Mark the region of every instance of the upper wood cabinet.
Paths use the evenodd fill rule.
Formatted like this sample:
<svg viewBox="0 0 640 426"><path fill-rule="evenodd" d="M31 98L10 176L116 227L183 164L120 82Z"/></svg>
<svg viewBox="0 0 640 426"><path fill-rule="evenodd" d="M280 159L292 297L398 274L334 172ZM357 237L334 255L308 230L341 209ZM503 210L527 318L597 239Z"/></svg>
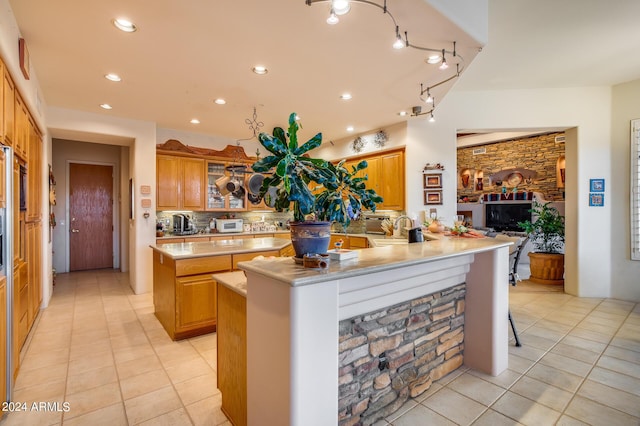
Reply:
<svg viewBox="0 0 640 426"><path fill-rule="evenodd" d="M5 145L13 146L15 119L15 86L6 68L3 65L2 77L3 75L2 102L2 119L3 123L2 128L2 138Z"/></svg>
<svg viewBox="0 0 640 426"><path fill-rule="evenodd" d="M29 157L27 164L27 181L28 185L27 192L27 206L26 217L27 221L40 221L42 218L42 138L34 123L28 120L28 139L29 147L28 151Z"/></svg>
<svg viewBox="0 0 640 426"><path fill-rule="evenodd" d="M26 105L19 94L16 94L15 99L15 133L14 148L15 154L25 160L26 160L28 156L29 134L29 113Z"/></svg>
<svg viewBox="0 0 640 426"><path fill-rule="evenodd" d="M384 200L379 207L380 209L393 210L404 210L405 206L405 178L404 155L403 150L380 155L380 175L382 179L379 184L380 190L379 194L383 197Z"/></svg>
<svg viewBox="0 0 640 426"><path fill-rule="evenodd" d="M157 155L157 210L187 210L200 211L204 210L205 180L205 161L202 159L164 155Z"/></svg>
<svg viewBox="0 0 640 426"><path fill-rule="evenodd" d="M366 187L375 190L377 194L383 197L383 202L377 205L377 209L384 210L404 210L405 206L404 196L405 190L405 181L404 150L396 150L378 154L368 155L349 159L344 165L349 171L361 161L366 160L368 165L366 169L359 171L356 176L367 176Z"/></svg>

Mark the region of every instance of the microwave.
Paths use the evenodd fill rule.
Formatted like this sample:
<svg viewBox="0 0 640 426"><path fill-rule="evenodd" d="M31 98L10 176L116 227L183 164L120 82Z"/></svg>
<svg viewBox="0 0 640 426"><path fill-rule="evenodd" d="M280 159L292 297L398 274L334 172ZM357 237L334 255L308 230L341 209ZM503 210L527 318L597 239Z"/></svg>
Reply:
<svg viewBox="0 0 640 426"><path fill-rule="evenodd" d="M216 219L216 228L218 232L222 233L243 232L243 219Z"/></svg>

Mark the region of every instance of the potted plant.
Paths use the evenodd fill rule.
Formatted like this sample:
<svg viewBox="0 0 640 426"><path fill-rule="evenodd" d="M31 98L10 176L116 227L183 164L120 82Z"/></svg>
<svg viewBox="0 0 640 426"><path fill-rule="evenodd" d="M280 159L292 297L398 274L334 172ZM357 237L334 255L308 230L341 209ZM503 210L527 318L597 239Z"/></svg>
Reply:
<svg viewBox="0 0 640 426"><path fill-rule="evenodd" d="M555 207L550 206L550 202L543 204L534 202L530 211L534 216L534 221L526 221L517 223L530 237L534 251L529 253L531 274L530 281L542 284L564 284L564 255L562 251L564 247L565 235L565 219Z"/></svg>
<svg viewBox="0 0 640 426"><path fill-rule="evenodd" d="M291 229L292 244L298 258L307 253L326 253L329 244L332 222L340 222L345 230L353 218L357 217L363 207L370 208L375 211L375 204L383 200L374 191L365 188L366 177L356 177L357 173L367 167L366 161L361 162L350 172L343 166L344 162L334 165L325 160L308 157L308 151L321 146L322 134L318 133L304 144L299 145L297 133L299 129L295 112L289 115L288 132L279 127L274 128L272 135L260 133L258 139L261 144L271 154L253 163L252 167L255 172L266 173L274 171L272 175L264 177L258 197L272 197L276 200L265 200L278 211L293 211L293 221L290 225ZM317 186L313 191L311 185Z"/></svg>
<svg viewBox="0 0 640 426"><path fill-rule="evenodd" d="M368 164L366 160L361 161L349 171L343 166L346 160L342 160L336 165L328 162L328 169L335 178L325 181L315 199L315 214L319 220L334 222L341 224L343 232L347 233L347 228L353 219L357 219L364 207L375 212L377 203L384 201L373 189L367 189L365 183L368 179L366 175L358 176L359 172L367 168Z"/></svg>

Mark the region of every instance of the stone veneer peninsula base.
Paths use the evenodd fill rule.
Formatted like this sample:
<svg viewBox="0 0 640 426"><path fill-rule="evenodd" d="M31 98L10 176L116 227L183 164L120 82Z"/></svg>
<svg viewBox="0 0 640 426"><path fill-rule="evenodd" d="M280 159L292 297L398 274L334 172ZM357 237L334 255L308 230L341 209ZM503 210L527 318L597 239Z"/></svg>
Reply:
<svg viewBox="0 0 640 426"><path fill-rule="evenodd" d="M438 241L373 248L361 250L357 259L332 263L327 271L305 269L289 258L243 262L237 266L245 272L247 280L247 419L250 426L267 424L308 426L319 425L370 423L412 394L416 395L426 390L432 381L462 365L496 376L508 367L508 246L512 243L493 239L444 238ZM370 397L376 387L389 389L374 402ZM356 385L353 373L361 375Z"/></svg>

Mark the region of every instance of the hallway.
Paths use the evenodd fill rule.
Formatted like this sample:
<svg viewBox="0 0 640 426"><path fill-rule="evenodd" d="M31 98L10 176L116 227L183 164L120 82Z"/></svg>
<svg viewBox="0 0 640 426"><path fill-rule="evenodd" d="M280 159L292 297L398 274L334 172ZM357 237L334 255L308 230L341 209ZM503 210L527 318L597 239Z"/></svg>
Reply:
<svg viewBox="0 0 640 426"><path fill-rule="evenodd" d="M177 342L171 341L154 316L151 294L134 295L128 285L128 275L108 270L58 275L50 307L43 311L26 350L14 394L14 401L27 402L69 402L69 412L13 412L1 425L231 425L220 410L221 396L216 387L216 336L212 334ZM583 299L557 292L531 291L511 291L511 309L520 331L523 347L517 348L510 342L509 369L496 378L463 367L436 383L416 400L409 400L397 413L375 424L400 426L472 424L477 425L548 425L553 424L636 425L640 423L640 305L611 299Z"/></svg>

